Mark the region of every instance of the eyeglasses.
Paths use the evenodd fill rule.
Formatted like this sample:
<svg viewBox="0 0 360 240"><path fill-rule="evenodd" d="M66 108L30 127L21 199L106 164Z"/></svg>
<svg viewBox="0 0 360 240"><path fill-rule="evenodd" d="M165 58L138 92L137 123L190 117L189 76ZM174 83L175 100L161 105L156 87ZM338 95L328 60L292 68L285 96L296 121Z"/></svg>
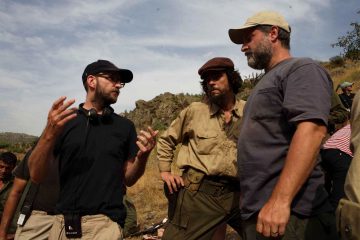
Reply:
<svg viewBox="0 0 360 240"><path fill-rule="evenodd" d="M114 83L119 83L121 88L123 88L125 85L125 83L121 82L121 80L119 76L113 75L101 74L97 74L96 77L101 77L105 79Z"/></svg>

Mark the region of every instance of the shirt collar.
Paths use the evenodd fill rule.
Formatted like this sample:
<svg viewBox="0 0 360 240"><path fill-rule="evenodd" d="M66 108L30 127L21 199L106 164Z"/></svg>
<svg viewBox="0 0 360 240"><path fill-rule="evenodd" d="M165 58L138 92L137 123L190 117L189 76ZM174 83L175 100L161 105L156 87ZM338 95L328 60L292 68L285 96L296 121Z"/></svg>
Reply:
<svg viewBox="0 0 360 240"><path fill-rule="evenodd" d="M242 110L240 106L240 100L236 99L234 106L231 112L235 115L240 118L242 115ZM221 109L219 106L213 103L210 103L210 115L213 116L217 114Z"/></svg>

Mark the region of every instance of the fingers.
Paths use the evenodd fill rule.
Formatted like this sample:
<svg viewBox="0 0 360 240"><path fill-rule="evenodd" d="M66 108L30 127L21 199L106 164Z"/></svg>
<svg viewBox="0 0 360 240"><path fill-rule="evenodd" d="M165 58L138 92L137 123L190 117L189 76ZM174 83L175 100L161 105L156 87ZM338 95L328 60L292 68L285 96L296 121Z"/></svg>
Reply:
<svg viewBox="0 0 360 240"><path fill-rule="evenodd" d="M278 237L279 235L279 230L278 225L271 225L270 230L270 236L273 237Z"/></svg>
<svg viewBox="0 0 360 240"><path fill-rule="evenodd" d="M163 180L167 185L170 193L176 192L181 188L179 187L184 186L183 179L179 176L173 175L169 172L163 172L162 171L161 176Z"/></svg>
<svg viewBox="0 0 360 240"><path fill-rule="evenodd" d="M66 122L70 120L76 116L76 112L77 108L74 107L70 108L69 107L76 101L73 99L66 101L65 102L66 97L60 97L59 99L54 102L48 116L48 122L51 127L59 126L63 126Z"/></svg>
<svg viewBox="0 0 360 240"><path fill-rule="evenodd" d="M280 224L278 230L279 235L284 235L285 233L286 228L286 224Z"/></svg>
<svg viewBox="0 0 360 240"><path fill-rule="evenodd" d="M158 133L158 131L154 131L151 127L147 127L148 131L141 130L137 138L138 138L138 141L136 142L141 152L148 152L152 150L155 146L156 142L156 136Z"/></svg>

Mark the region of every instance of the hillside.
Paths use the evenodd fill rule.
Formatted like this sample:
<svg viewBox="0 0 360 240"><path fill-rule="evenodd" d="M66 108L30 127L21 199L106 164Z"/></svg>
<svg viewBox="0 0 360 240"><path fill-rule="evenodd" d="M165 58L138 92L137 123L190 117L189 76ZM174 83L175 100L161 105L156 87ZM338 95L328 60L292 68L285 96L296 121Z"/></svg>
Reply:
<svg viewBox="0 0 360 240"><path fill-rule="evenodd" d="M0 132L0 142L5 142L10 144L23 143L32 143L37 140L38 137L22 133L3 132Z"/></svg>
<svg viewBox="0 0 360 240"><path fill-rule="evenodd" d="M153 99L149 101L139 100L136 102L136 106L134 110L120 114L133 121L137 129L147 128L147 126L151 126L155 129L160 130L165 130L176 117L180 111L194 101L199 101L202 99L202 95L180 94L174 94L167 92L157 96ZM328 62L320 62L329 72L333 80L334 89L341 83L345 81L352 82L354 83L353 92L357 92L360 87L360 62L344 61L339 63L334 61ZM256 85L261 76L257 75L253 75L244 79L243 85L237 97L246 100L250 93L252 88ZM338 93L342 92L338 89Z"/></svg>

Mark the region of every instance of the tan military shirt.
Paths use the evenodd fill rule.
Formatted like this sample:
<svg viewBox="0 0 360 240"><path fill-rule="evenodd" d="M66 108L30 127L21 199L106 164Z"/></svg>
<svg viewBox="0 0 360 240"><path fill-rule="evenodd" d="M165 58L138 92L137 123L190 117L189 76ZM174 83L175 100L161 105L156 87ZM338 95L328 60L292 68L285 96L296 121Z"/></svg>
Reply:
<svg viewBox="0 0 360 240"><path fill-rule="evenodd" d="M351 112L351 144L353 149L354 156L349 169L348 172L345 184L345 192L346 196L349 200L353 202L360 203L360 90L354 98L352 107Z"/></svg>
<svg viewBox="0 0 360 240"><path fill-rule="evenodd" d="M176 119L172 122L170 126L160 137L158 141L157 146L159 168L161 172L171 171L171 166L174 156L174 152L178 144L181 144L176 163L181 170L189 166L203 172L208 175L237 177L237 151L236 147L239 131L240 123L243 113L243 108L246 101L237 100L231 115L231 119L229 123L225 123L225 116L222 110L214 104L210 105L202 102L194 102L182 111Z"/></svg>

